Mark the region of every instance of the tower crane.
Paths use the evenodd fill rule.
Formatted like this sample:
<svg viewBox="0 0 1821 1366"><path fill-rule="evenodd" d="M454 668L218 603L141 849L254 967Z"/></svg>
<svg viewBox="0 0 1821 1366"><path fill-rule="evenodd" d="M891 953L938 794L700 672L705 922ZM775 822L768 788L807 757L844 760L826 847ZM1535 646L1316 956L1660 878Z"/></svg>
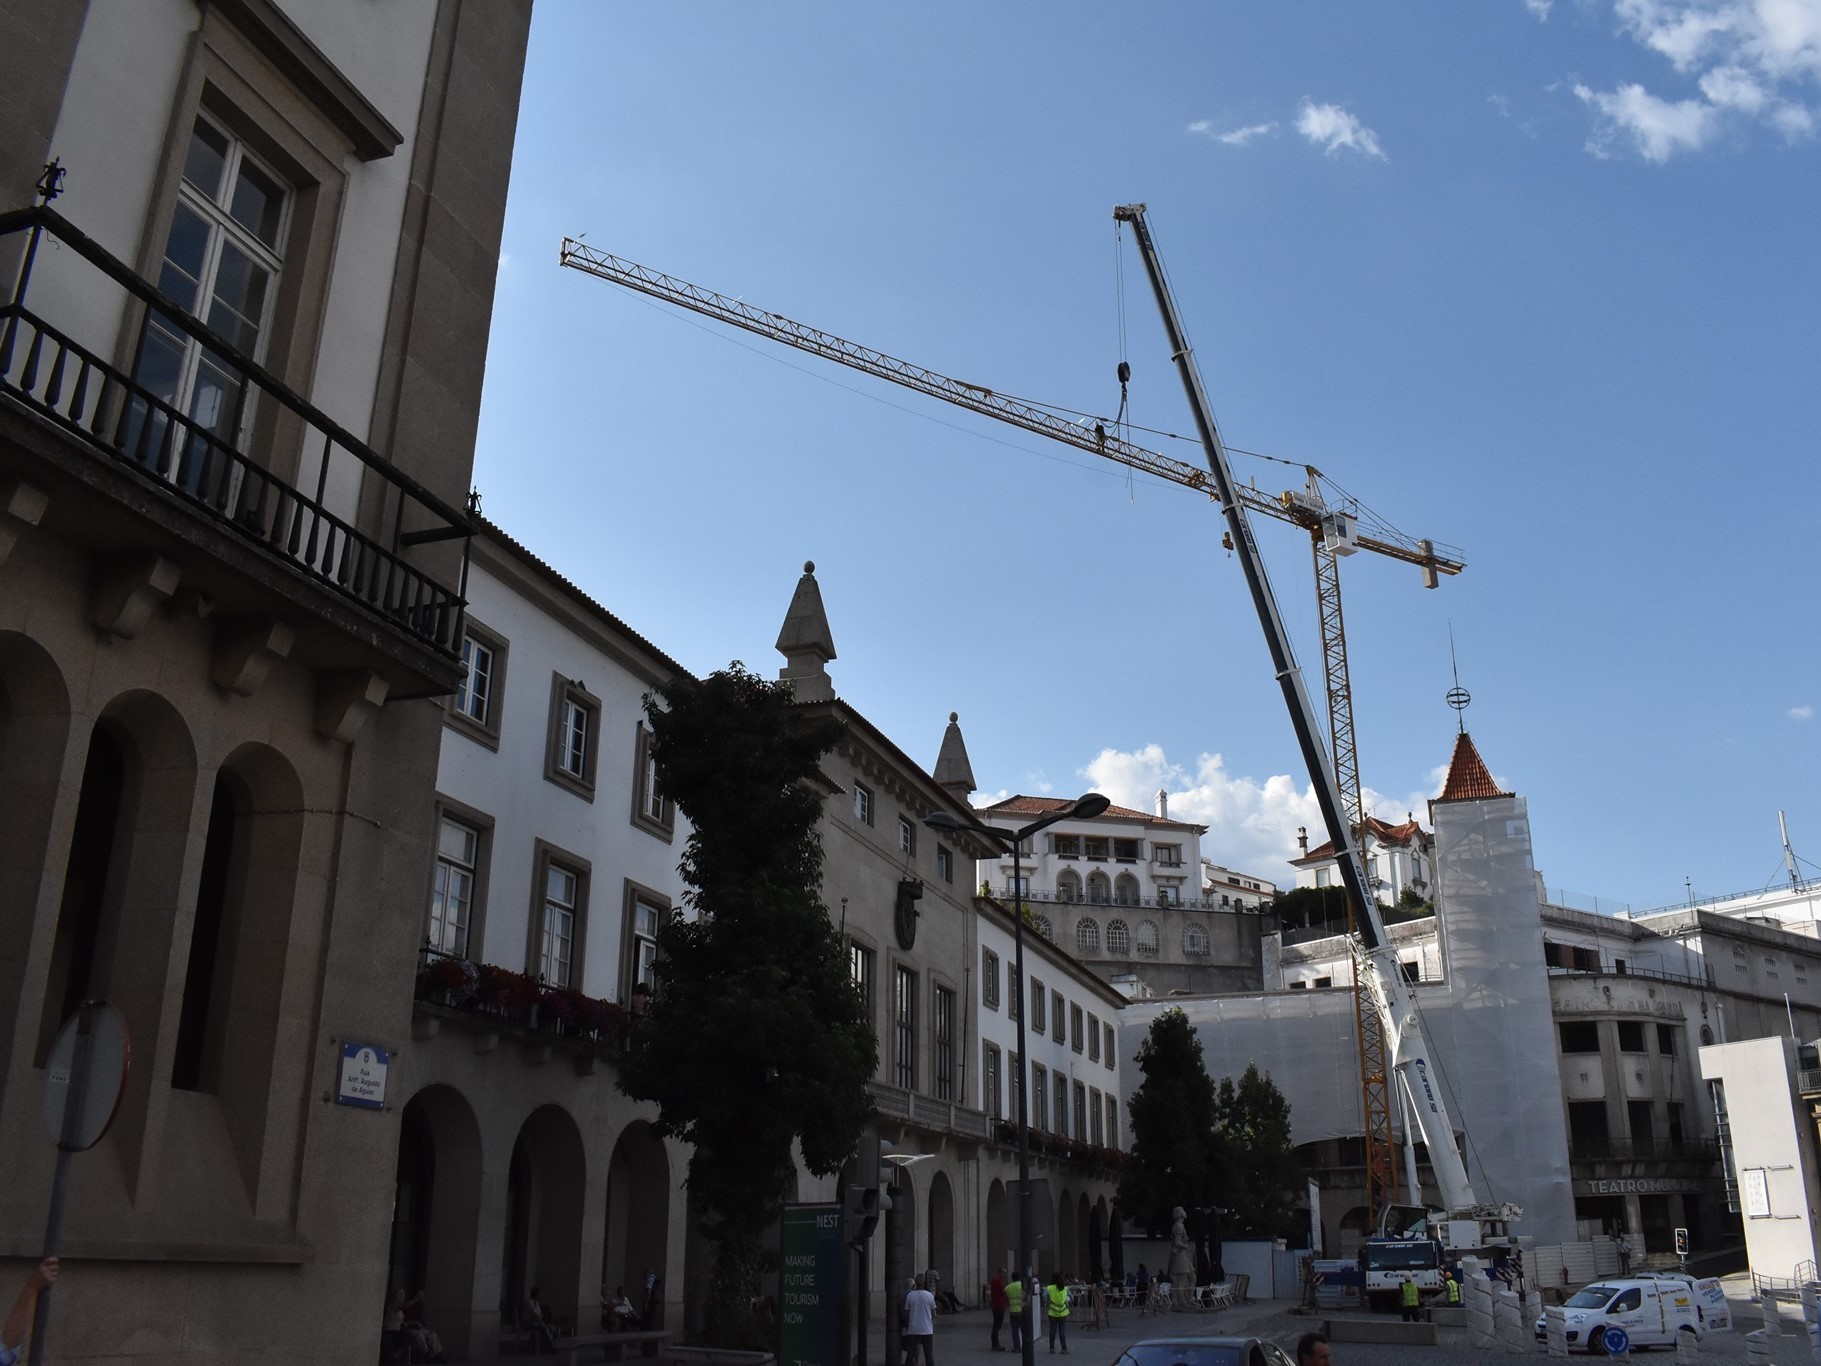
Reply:
<svg viewBox="0 0 1821 1366"><path fill-rule="evenodd" d="M1305 488L1272 496L1252 485L1222 484L1207 470L1128 442L1103 421L1081 422L1017 398L933 371L566 237L561 244L560 265L644 295L1205 494L1209 498L1299 526L1311 535L1335 771L1345 823L1343 835L1329 831L1343 866L1363 821L1340 586L1339 560L1363 549L1419 567L1425 587L1436 588L1440 575L1457 575L1466 565L1453 548L1406 536L1346 501L1337 506L1326 497L1324 475L1307 465ZM1390 1066L1379 1012L1366 1000L1360 984L1370 977L1356 962L1354 994L1361 1079L1369 1207L1376 1215L1392 1194L1395 1148L1391 1125ZM1350 894L1347 907L1349 940L1358 944L1359 913Z"/></svg>

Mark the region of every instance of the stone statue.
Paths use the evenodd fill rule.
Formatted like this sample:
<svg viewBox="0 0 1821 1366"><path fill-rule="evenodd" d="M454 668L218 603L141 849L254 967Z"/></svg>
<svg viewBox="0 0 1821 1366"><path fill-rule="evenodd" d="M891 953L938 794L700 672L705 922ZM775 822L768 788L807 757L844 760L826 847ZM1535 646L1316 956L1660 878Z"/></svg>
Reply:
<svg viewBox="0 0 1821 1366"><path fill-rule="evenodd" d="M1181 1206L1172 1209L1171 1246L1168 1274L1174 1294L1192 1293L1196 1279L1195 1265L1191 1242L1186 1229L1186 1212Z"/></svg>

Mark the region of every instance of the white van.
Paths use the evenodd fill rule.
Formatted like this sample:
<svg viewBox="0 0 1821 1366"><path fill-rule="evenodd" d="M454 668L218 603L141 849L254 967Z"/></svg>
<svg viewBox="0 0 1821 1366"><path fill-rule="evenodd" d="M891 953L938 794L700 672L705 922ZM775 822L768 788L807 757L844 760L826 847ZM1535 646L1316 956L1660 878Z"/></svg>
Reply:
<svg viewBox="0 0 1821 1366"><path fill-rule="evenodd" d="M1565 1302L1565 1325L1568 1348L1599 1354L1619 1347L1618 1334L1631 1346L1675 1346L1680 1333L1704 1337L1702 1317L1691 1287L1680 1281L1641 1278L1601 1281L1587 1286ZM1536 1319L1535 1334L1538 1341L1546 1340L1546 1317Z"/></svg>

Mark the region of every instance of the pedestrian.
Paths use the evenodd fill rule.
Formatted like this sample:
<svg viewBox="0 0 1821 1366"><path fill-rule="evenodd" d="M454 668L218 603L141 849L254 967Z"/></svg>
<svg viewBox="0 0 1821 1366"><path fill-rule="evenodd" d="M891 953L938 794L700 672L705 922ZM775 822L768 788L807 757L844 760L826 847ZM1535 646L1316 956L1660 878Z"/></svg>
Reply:
<svg viewBox="0 0 1821 1366"><path fill-rule="evenodd" d="M1622 1230L1617 1241L1617 1250L1619 1258L1621 1276L1629 1276L1632 1247Z"/></svg>
<svg viewBox="0 0 1821 1366"><path fill-rule="evenodd" d="M540 1287L533 1285L522 1299L519 1310L520 1326L533 1332L539 1352L553 1354L556 1350L555 1343L559 1335L558 1326L547 1314L542 1304Z"/></svg>
<svg viewBox="0 0 1821 1366"><path fill-rule="evenodd" d="M1027 1298L1025 1279L1020 1276L1011 1278L1006 1284L1004 1290L1010 1322L1011 1350L1021 1353L1027 1328L1026 1318Z"/></svg>
<svg viewBox="0 0 1821 1366"><path fill-rule="evenodd" d="M22 1284L0 1332L0 1366L12 1366L22 1358L26 1342L32 1328L39 1295L50 1288L59 1279L60 1261L56 1256L42 1259Z"/></svg>
<svg viewBox="0 0 1821 1366"><path fill-rule="evenodd" d="M1000 1336L1009 1302L1005 1269L1000 1268L995 1270L989 1280L989 1302L993 1315L991 1331L991 1351L1003 1351ZM1020 1341L1014 1336L1015 1345Z"/></svg>
<svg viewBox="0 0 1821 1366"><path fill-rule="evenodd" d="M1141 1312L1145 1312L1148 1304L1151 1282L1151 1278L1145 1264L1141 1262L1138 1266L1135 1283L1135 1297Z"/></svg>
<svg viewBox="0 0 1821 1366"><path fill-rule="evenodd" d="M1406 1271L1400 1287L1403 1321L1414 1323L1421 1321L1420 1306L1420 1292L1413 1276Z"/></svg>
<svg viewBox="0 0 1821 1366"><path fill-rule="evenodd" d="M1063 1353L1068 1354L1067 1335L1066 1331L1069 1314L1069 1295L1061 1271L1053 1273L1052 1282L1045 1295L1046 1311L1049 1327L1049 1347L1051 1354L1055 1354L1059 1342Z"/></svg>
<svg viewBox="0 0 1821 1366"><path fill-rule="evenodd" d="M1332 1358L1328 1341L1321 1332L1311 1331L1303 1334L1298 1340L1296 1348L1297 1366L1332 1366Z"/></svg>
<svg viewBox="0 0 1821 1366"><path fill-rule="evenodd" d="M936 1312L935 1297L927 1287L926 1278L919 1276L913 1283L904 1303L903 1360L904 1366L911 1366L920 1346L925 1366L934 1366L933 1351L934 1320Z"/></svg>

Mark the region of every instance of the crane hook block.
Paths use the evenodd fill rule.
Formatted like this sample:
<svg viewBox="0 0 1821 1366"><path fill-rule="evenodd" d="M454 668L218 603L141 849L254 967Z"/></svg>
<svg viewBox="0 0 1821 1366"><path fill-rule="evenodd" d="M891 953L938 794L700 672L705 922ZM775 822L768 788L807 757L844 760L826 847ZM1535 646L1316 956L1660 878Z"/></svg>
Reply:
<svg viewBox="0 0 1821 1366"><path fill-rule="evenodd" d="M1119 382L1123 385L1127 383L1131 377L1131 368L1128 362L1122 360L1118 365L1117 370L1117 377Z"/></svg>

